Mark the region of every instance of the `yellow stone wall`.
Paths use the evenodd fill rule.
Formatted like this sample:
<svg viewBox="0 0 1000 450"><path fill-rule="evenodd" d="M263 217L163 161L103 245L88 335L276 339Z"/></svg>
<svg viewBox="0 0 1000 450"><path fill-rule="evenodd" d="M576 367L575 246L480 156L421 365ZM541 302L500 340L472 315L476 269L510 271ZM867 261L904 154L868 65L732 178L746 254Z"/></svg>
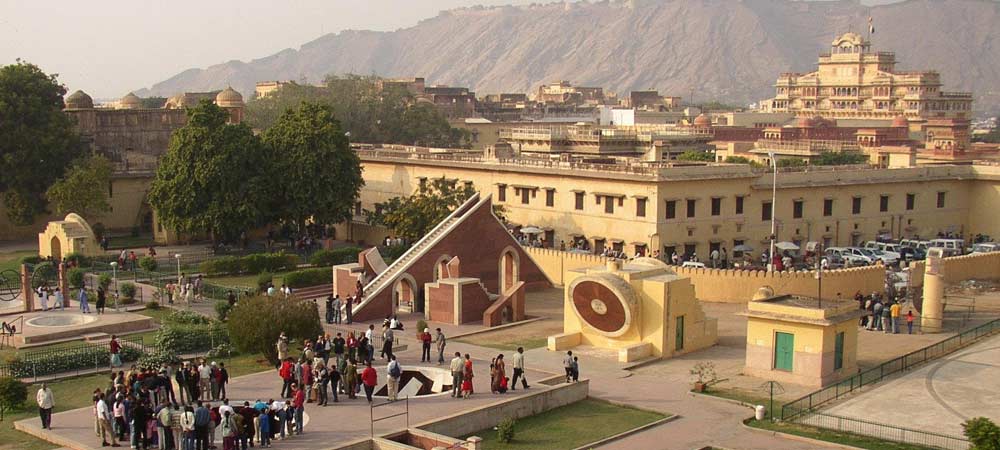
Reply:
<svg viewBox="0 0 1000 450"><path fill-rule="evenodd" d="M1000 252L992 252L990 253L976 253L967 255L943 258L944 281L949 284L957 283L961 281L973 279L981 280L992 279L1000 279ZM922 286L926 263L922 261L910 263L911 286Z"/></svg>

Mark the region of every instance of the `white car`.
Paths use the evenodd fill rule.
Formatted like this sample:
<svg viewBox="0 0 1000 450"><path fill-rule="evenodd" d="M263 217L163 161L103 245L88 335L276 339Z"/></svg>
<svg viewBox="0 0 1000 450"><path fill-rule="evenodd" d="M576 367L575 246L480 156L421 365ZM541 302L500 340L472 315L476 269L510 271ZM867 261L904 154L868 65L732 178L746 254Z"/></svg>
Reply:
<svg viewBox="0 0 1000 450"><path fill-rule="evenodd" d="M878 259L882 261L886 265L893 265L898 263L899 259L898 253L893 253L887 252L877 249L868 250Z"/></svg>
<svg viewBox="0 0 1000 450"><path fill-rule="evenodd" d="M864 260L868 264L873 264L879 258L870 250L858 247L847 247L845 250L850 254L854 256Z"/></svg>
<svg viewBox="0 0 1000 450"><path fill-rule="evenodd" d="M973 245L971 249L971 253L987 253L1000 251L1000 244L996 243L978 243Z"/></svg>
<svg viewBox="0 0 1000 450"><path fill-rule="evenodd" d="M828 255L833 255L842 259L845 267L852 267L869 265L872 263L872 259L862 255L857 255L852 252L851 249L844 247L828 247L825 252Z"/></svg>
<svg viewBox="0 0 1000 450"><path fill-rule="evenodd" d="M934 248L942 248L944 256L957 256L962 254L964 249L964 241L961 239L935 239L929 242L929 247Z"/></svg>
<svg viewBox="0 0 1000 450"><path fill-rule="evenodd" d="M704 268L706 268L706 266L704 263L700 262L688 261L686 261L682 263L682 267Z"/></svg>

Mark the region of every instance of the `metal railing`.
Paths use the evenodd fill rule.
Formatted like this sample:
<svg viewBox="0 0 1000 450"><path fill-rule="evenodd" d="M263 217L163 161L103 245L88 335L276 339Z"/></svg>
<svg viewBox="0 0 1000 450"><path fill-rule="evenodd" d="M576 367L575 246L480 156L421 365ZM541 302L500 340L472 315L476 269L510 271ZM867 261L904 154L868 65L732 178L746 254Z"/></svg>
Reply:
<svg viewBox="0 0 1000 450"><path fill-rule="evenodd" d="M781 420L792 420L801 415L812 412L818 407L838 399L867 386L878 383L895 374L912 368L928 361L936 359L974 343L980 339L1000 331L1000 319L996 319L982 325L969 329L949 338L891 360L799 398L783 405L781 409Z"/></svg>
<svg viewBox="0 0 1000 450"><path fill-rule="evenodd" d="M816 412L812 412L797 422L807 425L830 430L857 435L872 437L881 440L937 448L953 450L967 450L971 445L965 438L918 430L860 419Z"/></svg>
<svg viewBox="0 0 1000 450"><path fill-rule="evenodd" d="M36 381L41 377L59 374L73 376L81 374L110 368L110 358L109 339L99 342L86 343L69 347L19 351L13 360L0 364L0 377L14 377ZM144 345L140 336L124 336L117 339L122 347L121 355L124 362L135 361L148 352L148 348Z"/></svg>

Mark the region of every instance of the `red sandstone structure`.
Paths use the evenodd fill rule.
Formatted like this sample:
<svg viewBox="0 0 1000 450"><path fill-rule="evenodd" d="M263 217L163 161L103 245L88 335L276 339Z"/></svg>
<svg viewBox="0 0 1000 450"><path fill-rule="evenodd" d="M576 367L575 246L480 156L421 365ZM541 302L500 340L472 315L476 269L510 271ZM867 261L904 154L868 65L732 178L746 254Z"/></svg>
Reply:
<svg viewBox="0 0 1000 450"><path fill-rule="evenodd" d="M493 213L491 196L481 197L477 193L452 213L392 264L386 265L376 248L365 250L359 256L359 262L335 266L333 270L333 292L344 298L357 294L360 280L361 302L353 305L353 319L359 321L376 320L397 312L421 312L430 321L459 324L481 321L488 327L525 319L525 290L551 287L552 283Z"/></svg>

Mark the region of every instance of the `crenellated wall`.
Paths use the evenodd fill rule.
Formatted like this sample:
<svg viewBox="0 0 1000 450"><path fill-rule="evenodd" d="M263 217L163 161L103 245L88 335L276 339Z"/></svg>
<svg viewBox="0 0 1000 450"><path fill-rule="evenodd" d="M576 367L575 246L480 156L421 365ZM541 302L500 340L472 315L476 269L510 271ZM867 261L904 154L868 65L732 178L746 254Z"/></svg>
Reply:
<svg viewBox="0 0 1000 450"><path fill-rule="evenodd" d="M731 303L744 303L750 301L759 288L766 286L771 287L777 295L787 294L817 296L818 283L813 272L777 272L712 269L670 266L679 275L690 278L695 288L697 298L701 301ZM840 293L842 298L851 298L856 291L867 293L884 290L885 270L882 266L863 267L823 271L822 297L833 299ZM525 247L527 251L554 283L564 284L566 272L575 269L605 265L607 258L596 255L566 252L548 249Z"/></svg>
<svg viewBox="0 0 1000 450"><path fill-rule="evenodd" d="M945 282L950 284L972 279L982 280L987 279L1000 279L1000 252L993 252L989 253L977 253L959 256L944 258L943 267ZM911 285L915 287L922 286L926 261L917 261L910 264Z"/></svg>

